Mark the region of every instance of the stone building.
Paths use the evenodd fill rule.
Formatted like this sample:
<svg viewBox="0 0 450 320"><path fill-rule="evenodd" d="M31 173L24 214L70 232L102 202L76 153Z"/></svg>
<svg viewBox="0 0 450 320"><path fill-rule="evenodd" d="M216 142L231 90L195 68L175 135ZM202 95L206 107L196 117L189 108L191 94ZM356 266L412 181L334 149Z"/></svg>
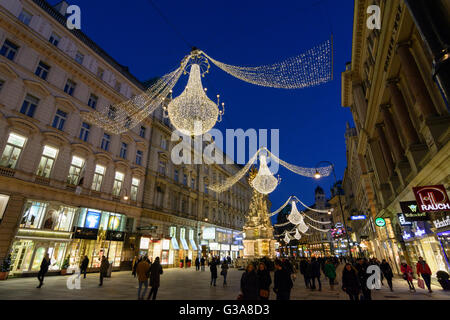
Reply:
<svg viewBox="0 0 450 320"><path fill-rule="evenodd" d="M403 260L414 264L420 255L426 259L434 273L439 270L448 270L448 241L440 236L442 231L433 228L430 221L426 222L427 228L414 223L415 235L403 236L405 231L396 214L401 213L400 202L415 200L412 188L419 186L442 185L449 189L450 121L448 105L449 67L448 45L442 39L449 39L449 25L450 9L448 1L423 1L401 0L377 1L357 0L355 3L352 60L342 75L342 106L350 108L356 125L356 156L348 157L349 162L358 159L363 183L359 188L357 183L354 190L365 190L370 215L365 230L370 229L375 232L368 232L371 254L397 265ZM367 7L372 4L380 5L382 26L380 30L366 28ZM382 218L387 223L383 226L373 225L376 218ZM442 212L433 214L437 220L442 216Z"/></svg>
<svg viewBox="0 0 450 320"><path fill-rule="evenodd" d="M192 257L194 251L210 253L209 241L216 243L216 255L237 255L241 249L238 240L250 196L248 184L237 184L231 191L221 194L210 194L206 188L207 182L226 177L237 170L237 166L200 166L176 169L170 162L170 134L173 129L168 121L158 114L145 120L137 126L119 135L110 133L80 117L85 112L96 112L114 105L146 90L146 86L78 29L71 32L66 26L65 11L68 5L63 1L54 7L43 0L0 0L0 259L12 253L12 274L32 274L36 272L45 253L49 253L52 259L51 272L58 273L67 257L71 265L77 265L83 255L90 258L90 270L97 270L101 255L107 255L115 269L128 267L134 255L141 253L175 258L163 260L166 265L177 265L177 258ZM202 232L207 226L210 240L201 239ZM175 242L180 249L171 253Z"/></svg>

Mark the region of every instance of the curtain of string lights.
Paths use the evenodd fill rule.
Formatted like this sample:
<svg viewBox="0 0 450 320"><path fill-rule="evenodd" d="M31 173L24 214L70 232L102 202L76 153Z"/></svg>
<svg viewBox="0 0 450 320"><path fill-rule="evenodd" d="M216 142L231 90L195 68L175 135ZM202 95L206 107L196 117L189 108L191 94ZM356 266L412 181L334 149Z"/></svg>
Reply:
<svg viewBox="0 0 450 320"><path fill-rule="evenodd" d="M140 123L159 107L163 107L172 123L180 131L194 135L202 134L212 128L224 113L224 103L219 111L219 98L216 104L208 98L202 87L200 73L203 78L210 68L209 61L227 73L241 80L260 86L289 89L297 89L316 86L332 80L333 62L333 42L331 38L299 55L271 65L252 67L233 66L213 59L201 50L195 49L181 61L180 67L160 78L143 93L123 102L81 114L83 119L100 127L111 133L118 134L128 131ZM188 83L182 94L171 101L172 90L182 75L189 73ZM193 126L194 121L198 121L205 126L196 130ZM201 73L202 66L207 68Z"/></svg>

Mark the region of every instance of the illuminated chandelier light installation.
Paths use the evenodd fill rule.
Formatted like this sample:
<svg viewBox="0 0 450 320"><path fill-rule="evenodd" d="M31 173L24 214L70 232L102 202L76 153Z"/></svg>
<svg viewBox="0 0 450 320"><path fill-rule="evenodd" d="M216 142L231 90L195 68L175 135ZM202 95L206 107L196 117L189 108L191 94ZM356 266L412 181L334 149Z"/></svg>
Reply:
<svg viewBox="0 0 450 320"><path fill-rule="evenodd" d="M214 184L207 187L211 190L218 193L224 192L233 186L237 182L242 179L256 160L259 154L260 165L257 176L252 181L252 187L261 193L268 194L274 191L279 183L280 179L275 178L267 166L267 156L268 156L273 160L278 162L291 171L297 174L308 177L314 177L316 170L320 172L322 176L328 176L331 172L332 168L331 166L318 168L308 168L296 166L283 161L270 152L266 147L261 147L243 168L233 176L229 177L222 182ZM261 151L265 151L267 155L260 155Z"/></svg>
<svg viewBox="0 0 450 320"><path fill-rule="evenodd" d="M244 67L229 65L218 61L212 58L205 53L204 54L211 62L224 71L233 76L241 80L257 85L267 87L290 89L297 89L315 86L325 83L332 80L333 72L333 40L331 38L299 55L271 65L252 67Z"/></svg>
<svg viewBox="0 0 450 320"><path fill-rule="evenodd" d="M222 110L218 111L219 97L217 103L212 102L206 95L201 83L201 76L209 72L209 60L219 68L238 79L260 86L289 89L299 89L318 85L332 80L333 62L333 42L331 38L299 55L275 64L255 67L242 67L225 64L212 58L202 51L195 49L181 61L180 67L160 78L143 93L123 102L88 112L82 112L81 117L86 121L100 127L113 134L118 134L128 131L144 120L159 107L163 107L174 126L182 132L195 135L207 132L216 122L222 119L224 104L221 104ZM187 67L190 74L187 86L181 95L170 102L172 90L183 73L187 73ZM203 73L197 69L197 63L201 68L203 64L207 65L207 70ZM202 125L197 129L193 127L193 122L197 119ZM289 164L285 163L286 167L292 171L298 170L296 166L289 167ZM169 106L164 108L168 102Z"/></svg>

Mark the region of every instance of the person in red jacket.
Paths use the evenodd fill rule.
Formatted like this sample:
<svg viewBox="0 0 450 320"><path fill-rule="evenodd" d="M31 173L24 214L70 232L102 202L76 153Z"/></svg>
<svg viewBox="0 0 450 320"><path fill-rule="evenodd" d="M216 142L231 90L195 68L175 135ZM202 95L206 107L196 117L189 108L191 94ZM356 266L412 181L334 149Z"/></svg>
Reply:
<svg viewBox="0 0 450 320"><path fill-rule="evenodd" d="M430 293L434 292L431 289L431 277L432 273L430 268L429 266L423 258L424 257L419 257L419 260L416 266L416 271L419 278L422 274L422 277L429 291L429 293Z"/></svg>
<svg viewBox="0 0 450 320"><path fill-rule="evenodd" d="M412 268L404 262L402 263L401 264L401 272L403 276L403 279L406 280L409 286L410 291L412 291L416 292L413 282L413 273Z"/></svg>

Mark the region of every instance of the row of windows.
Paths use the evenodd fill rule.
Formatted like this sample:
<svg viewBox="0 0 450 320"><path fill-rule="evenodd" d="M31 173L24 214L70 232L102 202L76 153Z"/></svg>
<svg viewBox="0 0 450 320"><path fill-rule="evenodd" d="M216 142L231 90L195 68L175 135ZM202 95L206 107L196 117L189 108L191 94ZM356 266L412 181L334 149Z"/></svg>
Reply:
<svg viewBox="0 0 450 320"><path fill-rule="evenodd" d="M14 169L26 143L26 138L14 133L10 133L4 150L0 159L0 166L6 167ZM36 175L46 178L50 178L57 156L59 150L51 146L45 145L41 157L38 167L36 171ZM74 185L80 185L82 182L85 165L85 159L73 155L67 178L67 183ZM95 191L100 191L106 172L106 168L104 166L97 164L95 168L91 189ZM123 185L125 174L119 171L115 172L112 194L115 196L119 196L123 190ZM138 189L140 184L140 178L132 177L130 196L133 201L137 200Z"/></svg>

